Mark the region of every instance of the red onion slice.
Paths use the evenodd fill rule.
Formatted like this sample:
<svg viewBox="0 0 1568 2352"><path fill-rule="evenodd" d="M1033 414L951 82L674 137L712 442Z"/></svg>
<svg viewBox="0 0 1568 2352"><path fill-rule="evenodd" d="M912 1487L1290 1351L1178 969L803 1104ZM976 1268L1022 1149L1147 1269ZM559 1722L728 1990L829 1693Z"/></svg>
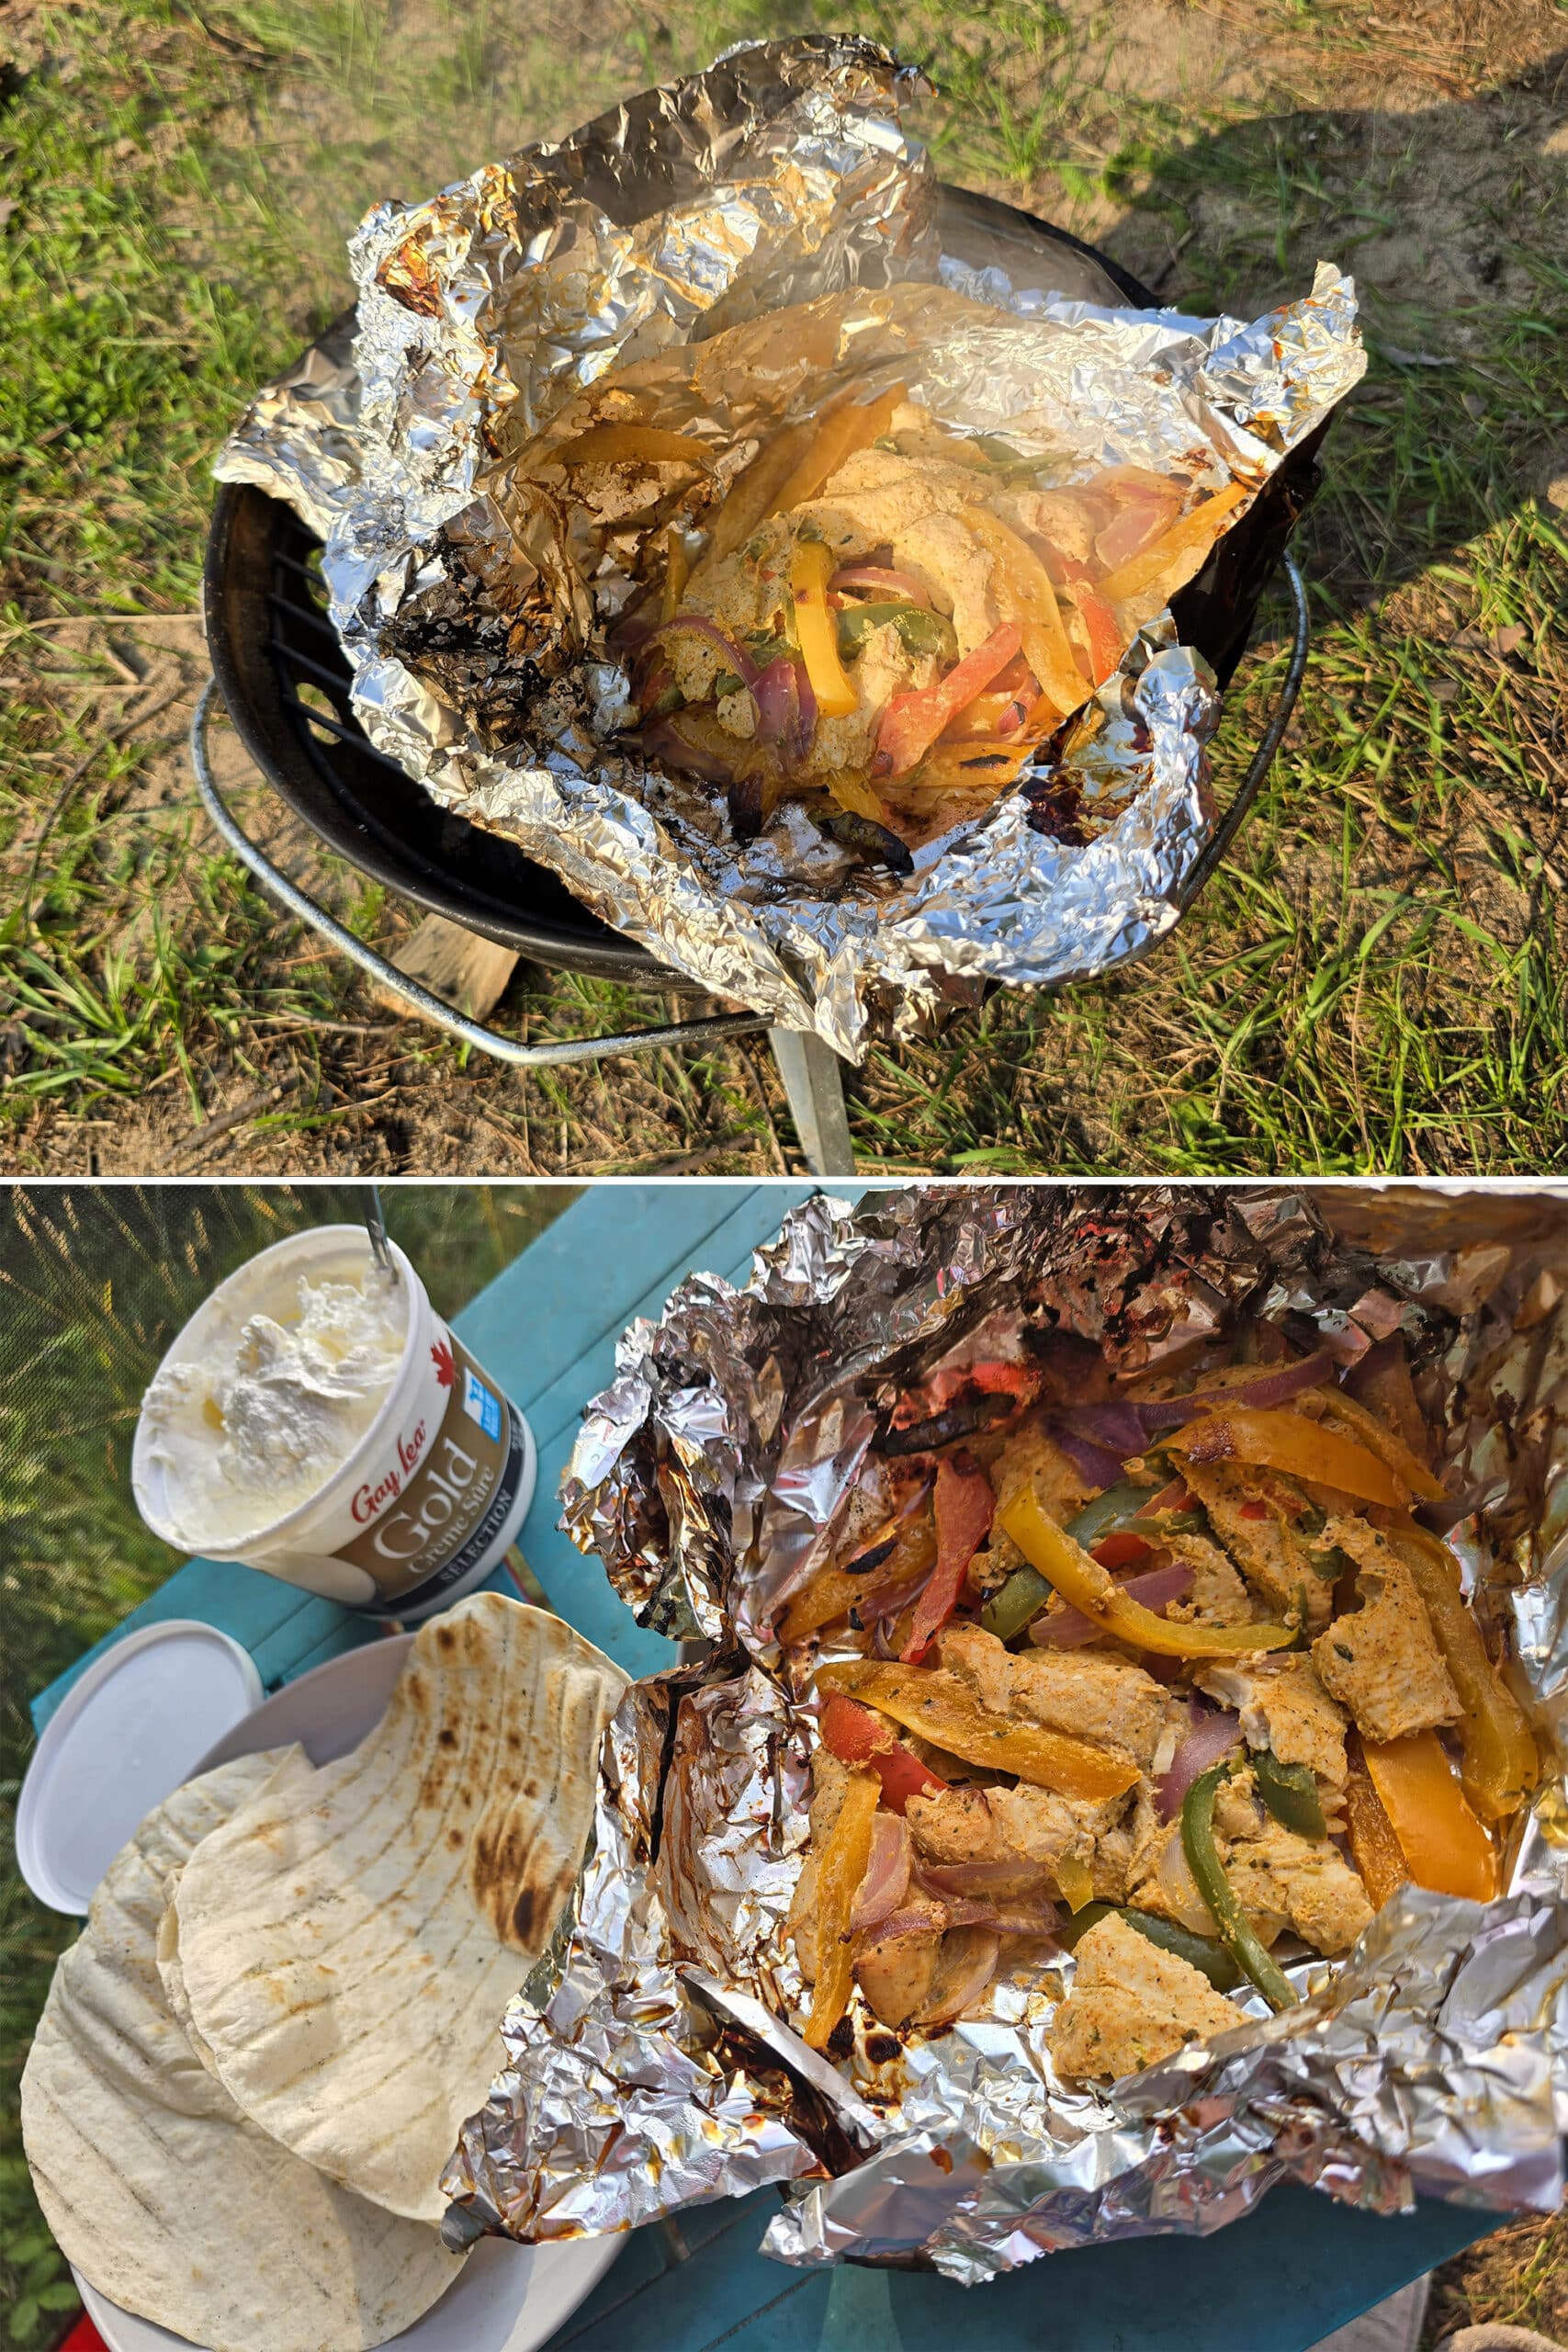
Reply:
<svg viewBox="0 0 1568 2352"><path fill-rule="evenodd" d="M879 1809L874 1817L872 1847L866 1872L852 1901L850 1926L854 1932L871 1928L894 1913L906 1897L909 1883L911 1849L908 1827L900 1815Z"/></svg>
<svg viewBox="0 0 1568 2352"><path fill-rule="evenodd" d="M678 633L697 635L713 643L724 656L727 663L747 686L754 689L760 674L755 663L744 649L716 622L705 616L682 613L670 621L661 623L651 636L661 639Z"/></svg>
<svg viewBox="0 0 1568 2352"><path fill-rule="evenodd" d="M1171 1820L1179 1810L1189 1790L1199 1776L1238 1745L1241 1739L1240 1720L1235 1713L1201 1711L1194 1707L1194 1724L1179 1746L1168 1771L1155 1782L1156 1805L1163 1821Z"/></svg>
<svg viewBox="0 0 1568 2352"><path fill-rule="evenodd" d="M697 747L666 719L652 723L640 730L639 741L646 753L671 768L728 787L733 780L733 768L716 755Z"/></svg>
<svg viewBox="0 0 1568 2352"><path fill-rule="evenodd" d="M1085 1478L1100 1489L1115 1485L1122 1476L1122 1459L1110 1448L1069 1428L1063 1422L1055 1422L1048 1428L1052 1440Z"/></svg>
<svg viewBox="0 0 1568 2352"><path fill-rule="evenodd" d="M1286 1366L1270 1368L1255 1379L1187 1396L1141 1403L1135 1409L1149 1433L1187 1423L1203 1413L1240 1405L1251 1409L1269 1409L1281 1406L1306 1391L1335 1379L1334 1359L1326 1349L1322 1349Z"/></svg>
<svg viewBox="0 0 1568 2352"><path fill-rule="evenodd" d="M782 742L797 721L799 710L795 664L786 656L780 656L758 675L752 694L758 711L758 735L763 741Z"/></svg>
<svg viewBox="0 0 1568 2352"><path fill-rule="evenodd" d="M1048 1865L1021 1857L1015 1860L935 1864L920 1860L915 1872L919 1883L944 1899L1018 1898L1032 1894L1043 1893L1053 1878Z"/></svg>
<svg viewBox="0 0 1568 2352"><path fill-rule="evenodd" d="M981 1927L999 1935L1017 1935L1047 1938L1054 1935L1060 1923L1060 1913L1056 1905L1049 1901L1029 1905L998 1902L987 1903L971 1898L957 1898L948 1905L952 1927Z"/></svg>
<svg viewBox="0 0 1568 2352"><path fill-rule="evenodd" d="M1193 1568L1180 1562L1171 1562L1120 1582L1117 1590L1155 1613L1161 1613L1173 1601L1183 1598L1193 1584ZM1104 1628L1076 1608L1068 1607L1059 1612L1047 1611L1031 1621L1030 1636L1035 1645L1055 1649L1076 1649L1104 1633Z"/></svg>
<svg viewBox="0 0 1568 2352"><path fill-rule="evenodd" d="M931 608L930 595L921 582L912 575L902 571L869 564L859 564L840 568L827 583L830 591L858 588L898 594L924 609Z"/></svg>
<svg viewBox="0 0 1568 2352"><path fill-rule="evenodd" d="M1141 1409L1124 1401L1096 1403L1070 1408L1062 1418L1066 1428L1115 1454L1118 1476L1122 1464L1128 1459L1141 1454L1147 1442L1147 1430L1140 1416Z"/></svg>

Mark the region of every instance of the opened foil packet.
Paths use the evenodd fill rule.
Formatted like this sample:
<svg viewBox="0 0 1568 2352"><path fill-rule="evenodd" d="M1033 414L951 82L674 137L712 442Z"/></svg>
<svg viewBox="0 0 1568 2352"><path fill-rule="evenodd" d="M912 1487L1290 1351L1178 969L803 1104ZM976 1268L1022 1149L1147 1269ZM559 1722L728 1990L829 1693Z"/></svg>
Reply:
<svg viewBox="0 0 1568 2352"><path fill-rule="evenodd" d="M788 2263L916 2262L970 2284L1057 2249L1129 2236L1214 2231L1289 2176L1381 2214L1409 2209L1417 2192L1486 2210L1555 2209L1563 2189L1559 2133L1568 2122L1568 1232L1561 1194L1245 1188L911 1190L849 1208L821 1196L792 1213L742 1288L699 1274L621 1340L615 1383L591 1405L564 1483L565 1524L647 1625L714 1644L707 1660L634 1685L605 1737L592 1857L556 1947L502 2025L510 2061L447 2167L448 2240L502 2232L530 2242L614 2230L770 2182L789 2185L763 2248ZM810 1575L889 1399L938 1365L983 1320L992 1333L1029 1300L1033 1315L1094 1341L1128 1372L1260 1312L1345 1363L1402 1331L1429 1420L1444 1430L1442 1480L1465 1514L1450 1536L1472 1581L1486 1583L1551 1764L1509 1860L1509 1893L1485 1905L1408 1888L1385 1905L1343 1964L1291 1963L1304 2001L1275 2017L1253 1996L1246 2025L1105 2089L1057 2078L1046 2035L1074 1971L1069 1952L1020 1965L953 2027L888 2035L860 2016L852 2055L836 2064L799 2039L807 1999L784 1924L804 1855L812 1728L761 1629L777 1597Z"/></svg>
<svg viewBox="0 0 1568 2352"><path fill-rule="evenodd" d="M553 869L597 915L701 987L859 1057L873 1034L914 1034L993 983L1051 985L1101 971L1156 944L1173 924L1213 822L1203 749L1219 715L1214 674L1155 597L1119 669L996 798L933 802L935 832L889 869L787 797L748 838L713 784L660 765L638 718L615 630L676 529L698 536L714 503L776 435L846 387L900 381L945 424L1049 457L1049 479L1066 487L1119 466L1255 495L1315 433L1363 369L1350 282L1324 264L1310 293L1252 324L1086 302L1082 254L1008 214L1007 267L945 250L931 162L898 119L914 75L873 41L828 34L739 48L699 75L639 96L561 142L527 148L418 205L378 205L350 243L358 319L254 399L215 469L288 502L324 541L321 567L367 734L446 808ZM562 501L550 453L627 410L696 436L710 466L698 483L667 467Z"/></svg>

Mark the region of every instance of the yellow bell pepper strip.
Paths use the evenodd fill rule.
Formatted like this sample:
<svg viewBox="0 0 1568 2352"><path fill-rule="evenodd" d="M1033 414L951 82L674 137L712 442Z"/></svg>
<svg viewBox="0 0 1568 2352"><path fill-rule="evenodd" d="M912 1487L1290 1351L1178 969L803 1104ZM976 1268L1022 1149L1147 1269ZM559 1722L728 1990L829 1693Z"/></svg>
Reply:
<svg viewBox="0 0 1568 2352"><path fill-rule="evenodd" d="M701 443L683 435L643 424L609 423L593 426L571 439L542 453L531 469L555 464L570 469L601 465L686 463L711 473L716 464L714 454Z"/></svg>
<svg viewBox="0 0 1568 2352"><path fill-rule="evenodd" d="M1427 1730L1384 1743L1362 1741L1366 1767L1416 1883L1435 1892L1483 1901L1490 1900L1497 1891L1495 1854L1490 1838L1469 1805L1436 1731Z"/></svg>
<svg viewBox="0 0 1568 2352"><path fill-rule="evenodd" d="M1178 519L1154 544L1111 572L1098 583L1100 595L1112 604L1120 604L1152 588L1194 548L1204 548L1219 536L1219 526L1224 516L1253 492L1249 485L1236 482L1205 500L1187 514Z"/></svg>
<svg viewBox="0 0 1568 2352"><path fill-rule="evenodd" d="M1133 1787L1140 1776L1135 1763L1076 1737L993 1713L980 1705L961 1679L943 1670L860 1659L828 1663L818 1669L817 1683L821 1691L844 1691L966 1762L1013 1773L1020 1779L1069 1797L1109 1798Z"/></svg>
<svg viewBox="0 0 1568 2352"><path fill-rule="evenodd" d="M713 515L704 566L737 551L777 508L779 493L790 479L816 429L809 422L784 428L761 447L753 460L739 477Z"/></svg>
<svg viewBox="0 0 1568 2352"><path fill-rule="evenodd" d="M1000 518L983 507L966 508L961 518L970 534L994 560L993 592L1003 609L1010 608L1021 628L1023 654L1043 694L1063 718L1081 707L1089 690L1076 663L1049 574L1032 548Z"/></svg>
<svg viewBox="0 0 1568 2352"><path fill-rule="evenodd" d="M1269 1468L1382 1505L1400 1507L1409 1503L1409 1489L1370 1451L1307 1417L1291 1411L1219 1405L1161 1439L1167 1449L1202 1464L1235 1462Z"/></svg>
<svg viewBox="0 0 1568 2352"><path fill-rule="evenodd" d="M1276 2011L1297 2005L1297 1994L1267 1951L1246 1917L1220 1859L1213 1825L1218 1789L1235 1769L1233 1761L1221 1761L1201 1773L1190 1788L1183 1802L1180 1826L1183 1849L1198 1889L1213 1917L1221 1941Z"/></svg>
<svg viewBox="0 0 1568 2352"><path fill-rule="evenodd" d="M887 429L896 412L907 397L907 386L901 382L869 402L858 404L846 399L828 413L779 491L771 512L787 512L817 496L850 455L868 447Z"/></svg>
<svg viewBox="0 0 1568 2352"><path fill-rule="evenodd" d="M795 628L819 717L842 717L857 709L858 695L842 667L838 651L836 618L826 604L826 583L835 565L833 557L823 539L803 537L795 540L789 562Z"/></svg>
<svg viewBox="0 0 1568 2352"><path fill-rule="evenodd" d="M1458 1563L1446 1546L1424 1529L1403 1526L1388 1534L1393 1549L1411 1572L1465 1713L1458 1728L1462 1750L1461 1781L1471 1806L1483 1822L1496 1822L1517 1811L1540 1780L1540 1757L1525 1713L1491 1658L1478 1623L1462 1598Z"/></svg>
<svg viewBox="0 0 1568 2352"><path fill-rule="evenodd" d="M841 1804L818 1863L815 1918L818 1964L810 2010L802 2036L811 2049L823 2051L848 2007L853 1979L851 1948L851 1916L853 1900L868 1869L881 1783L874 1771L856 1769L850 1777Z"/></svg>
<svg viewBox="0 0 1568 2352"><path fill-rule="evenodd" d="M1063 1898L1075 1915L1079 1912L1093 1899L1093 1882L1091 1870L1081 1860L1064 1853L1055 1865L1056 1883Z"/></svg>
<svg viewBox="0 0 1568 2352"><path fill-rule="evenodd" d="M853 815L864 817L879 826L892 828L894 813L874 789L861 776L849 770L837 770L822 779L830 798L841 808Z"/></svg>
<svg viewBox="0 0 1568 2352"><path fill-rule="evenodd" d="M1107 1571L1051 1520L1028 1487L1016 1494L998 1512L998 1523L1024 1555L1025 1560L1068 1602L1115 1638L1159 1655L1193 1657L1237 1655L1286 1648L1297 1639L1297 1627L1259 1622L1229 1627L1167 1621L1123 1594Z"/></svg>
<svg viewBox="0 0 1568 2352"><path fill-rule="evenodd" d="M681 597L689 578L690 565L682 537L677 526L671 525L666 532L667 560L660 602L660 620L667 623L674 619L679 610Z"/></svg>
<svg viewBox="0 0 1568 2352"><path fill-rule="evenodd" d="M1394 1893L1410 1882L1410 1871L1398 1839L1367 1770L1365 1761L1353 1739L1345 1793L1345 1819L1351 1857L1374 1909L1381 1909Z"/></svg>
<svg viewBox="0 0 1568 2352"><path fill-rule="evenodd" d="M964 710L1018 654L1021 635L1017 623L1005 623L931 687L895 695L887 704L879 725L873 773L884 776L899 776L915 768L952 719Z"/></svg>
<svg viewBox="0 0 1568 2352"><path fill-rule="evenodd" d="M1350 1431L1422 1500L1441 1503L1448 1499L1444 1487L1399 1436L1355 1399L1336 1389L1326 1392L1327 1420Z"/></svg>
<svg viewBox="0 0 1568 2352"><path fill-rule="evenodd" d="M937 1553L934 1521L929 1513L904 1530L886 1559L874 1569L857 1576L840 1566L824 1567L791 1600L774 1627L774 1637L786 1647L828 1624L848 1616L851 1610L877 1600L885 1594L913 1584L935 1566Z"/></svg>

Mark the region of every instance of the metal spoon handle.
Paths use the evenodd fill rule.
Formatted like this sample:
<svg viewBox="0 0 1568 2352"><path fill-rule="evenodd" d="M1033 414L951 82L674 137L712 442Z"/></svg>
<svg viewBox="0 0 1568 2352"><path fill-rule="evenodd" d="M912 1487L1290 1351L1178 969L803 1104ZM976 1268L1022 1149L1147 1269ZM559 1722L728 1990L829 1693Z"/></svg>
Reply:
<svg viewBox="0 0 1568 2352"><path fill-rule="evenodd" d="M372 1254L378 1269L389 1283L395 1283L399 1279L395 1261L391 1251L378 1187L371 1184L367 1186L367 1201L366 1221Z"/></svg>

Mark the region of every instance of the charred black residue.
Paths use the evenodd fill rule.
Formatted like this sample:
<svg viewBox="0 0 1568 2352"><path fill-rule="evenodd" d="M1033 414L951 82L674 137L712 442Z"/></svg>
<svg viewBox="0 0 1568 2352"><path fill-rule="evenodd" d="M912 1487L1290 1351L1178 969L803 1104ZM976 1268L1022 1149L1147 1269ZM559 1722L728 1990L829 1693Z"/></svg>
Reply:
<svg viewBox="0 0 1568 2352"><path fill-rule="evenodd" d="M855 2043L854 2028L852 2018L847 2015L839 2020L829 2039L828 2049L836 2057L846 2060L853 2056Z"/></svg>
<svg viewBox="0 0 1568 2352"><path fill-rule="evenodd" d="M823 820L823 829L840 844L871 862L880 863L896 874L906 876L915 871L910 850L898 835L869 818L844 810Z"/></svg>
<svg viewBox="0 0 1568 2352"><path fill-rule="evenodd" d="M489 587L474 578L438 539L436 552L446 560L449 572L437 584L407 600L380 633L378 650L400 661L445 702L461 711L489 752L499 752L525 738L530 709L547 681L541 669L525 649L527 630L518 616L501 609Z"/></svg>
<svg viewBox="0 0 1568 2352"><path fill-rule="evenodd" d="M889 2032L872 2032L867 2035L865 2042L865 2054L872 2065L882 2066L895 2063L902 2053L902 2045L897 2037Z"/></svg>
<svg viewBox="0 0 1568 2352"><path fill-rule="evenodd" d="M1023 785L1023 795L1029 808L1028 823L1032 830L1068 846L1083 846L1091 838L1080 820L1081 786L1069 773L1057 767L1031 776Z"/></svg>
<svg viewBox="0 0 1568 2352"><path fill-rule="evenodd" d="M885 1427L877 1432L876 1445L885 1456L916 1455L951 1444L1011 1414L1016 1408L1017 1399L1007 1394L977 1393L963 1397L934 1417L904 1428Z"/></svg>

